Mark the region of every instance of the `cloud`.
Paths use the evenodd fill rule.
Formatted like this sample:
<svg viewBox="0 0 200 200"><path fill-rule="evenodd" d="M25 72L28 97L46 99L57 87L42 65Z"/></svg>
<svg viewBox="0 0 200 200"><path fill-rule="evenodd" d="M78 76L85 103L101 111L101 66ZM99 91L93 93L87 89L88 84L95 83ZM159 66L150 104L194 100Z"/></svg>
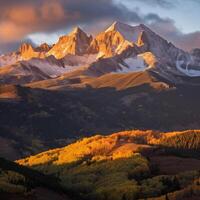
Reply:
<svg viewBox="0 0 200 200"><path fill-rule="evenodd" d="M52 30L57 27L60 21L70 16L64 14L64 11L59 1L52 0L48 1L41 1L41 5L39 6L36 4L40 1L36 0L34 3L30 4L29 0L25 4L23 0L16 3L11 4L5 3L0 9L0 35L1 41L5 42L9 42L13 41L14 42L21 39L29 33L33 32L42 31L47 31Z"/></svg>
<svg viewBox="0 0 200 200"><path fill-rule="evenodd" d="M163 37L168 40L175 44L178 47L187 51L190 51L195 48L200 48L200 31L185 34L183 33L176 27L175 22L175 21L169 18L166 18L164 19L155 14L151 13L146 16L145 19L151 29L156 32Z"/></svg>
<svg viewBox="0 0 200 200"><path fill-rule="evenodd" d="M175 45L176 44L181 48L185 50L190 51L195 48L200 48L200 31L196 31L198 32L195 32L187 34L182 34L181 36L177 36L174 41L175 41Z"/></svg>
<svg viewBox="0 0 200 200"><path fill-rule="evenodd" d="M126 7L122 5L118 5L114 4L112 0L97 0L93 1L89 0L38 0L32 1L28 0L26 1L22 0L14 1L12 0L8 2L0 2L0 37L4 42L12 41L16 41L26 36L27 34L35 32L48 32L57 30L72 26L76 24L83 23L91 23L97 20L108 19L113 19L117 18L122 20L126 20L139 21L140 17L135 12L129 11Z"/></svg>
<svg viewBox="0 0 200 200"><path fill-rule="evenodd" d="M143 3L153 6L159 6L163 8L171 8L175 6L175 4L176 0L142 0L142 3ZM141 0L136 0L140 2L141 2Z"/></svg>
<svg viewBox="0 0 200 200"><path fill-rule="evenodd" d="M13 51L17 51L15 50L19 49L20 46L23 42L31 44L34 48L36 45L32 40L28 39L23 39L25 40L13 42L1 43L0 46L0 54L8 53Z"/></svg>

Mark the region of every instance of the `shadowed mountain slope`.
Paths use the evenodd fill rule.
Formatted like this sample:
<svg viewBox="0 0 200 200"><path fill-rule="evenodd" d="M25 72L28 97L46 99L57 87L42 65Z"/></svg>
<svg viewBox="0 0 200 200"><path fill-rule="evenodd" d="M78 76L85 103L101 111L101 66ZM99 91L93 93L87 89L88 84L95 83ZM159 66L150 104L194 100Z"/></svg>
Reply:
<svg viewBox="0 0 200 200"><path fill-rule="evenodd" d="M112 132L137 128L138 129L151 129L163 131L195 129L200 129L199 124L200 120L199 115L199 105L200 95L196 91L199 87L189 87L167 88L159 87L159 89L146 84L145 84L121 90L117 90L111 87L94 88L90 87L82 88L70 88L62 90L52 90L32 89L24 87L16 87L10 86L5 89L2 85L1 92L3 97L0 102L1 137L5 139L14 139L10 147L15 148L20 155L28 155L42 151L50 147L62 146L68 143L73 139L84 136L99 133L108 134ZM155 83L156 87L160 83Z"/></svg>
<svg viewBox="0 0 200 200"><path fill-rule="evenodd" d="M11 200L15 199L18 200L26 200L24 199L33 200L47 200L51 197L60 200L67 200L71 199L64 192L64 190L60 184L58 179L52 176L46 175L43 174L39 172L17 164L13 162L0 158L0 195L2 199Z"/></svg>

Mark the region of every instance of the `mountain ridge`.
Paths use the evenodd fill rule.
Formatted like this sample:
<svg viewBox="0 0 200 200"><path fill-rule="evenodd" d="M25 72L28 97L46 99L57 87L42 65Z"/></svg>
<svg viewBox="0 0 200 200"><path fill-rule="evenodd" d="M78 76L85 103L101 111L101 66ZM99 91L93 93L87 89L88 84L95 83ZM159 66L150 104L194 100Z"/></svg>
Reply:
<svg viewBox="0 0 200 200"><path fill-rule="evenodd" d="M142 24L136 26L132 26L119 22L114 22L112 25L102 32L101 32L94 37L87 35L81 28L77 27L75 28L67 35L60 37L58 42L52 46L45 44L35 48L28 44L23 44L19 50L19 52L13 54L13 61L7 62L12 65L6 66L6 60L9 60L5 56L0 58L0 63L4 63L3 69L4 73L0 73L0 81L3 83L16 83L19 79L19 84L32 82L57 77L72 71L83 69L83 74L91 76L100 76L109 73L126 73L150 70L157 74L162 78L167 79L175 84L180 84L185 83L184 77L189 77L191 78L200 76L200 56L197 50L189 53L177 48L171 43L161 37L146 26ZM26 78L26 72L22 66L22 65L27 67L33 71L32 78ZM54 56L57 61L53 63L49 61L48 56ZM13 74L22 74L22 77L18 76L13 78ZM51 68L53 73L49 76L49 68ZM15 66L16 62L20 68L16 70ZM40 63L47 66L45 69ZM34 79L35 76L40 77L39 79ZM12 68L13 73L9 73L11 68ZM5 78L5 72L8 78ZM64 66L61 68L58 66ZM37 67L37 73L35 70Z"/></svg>

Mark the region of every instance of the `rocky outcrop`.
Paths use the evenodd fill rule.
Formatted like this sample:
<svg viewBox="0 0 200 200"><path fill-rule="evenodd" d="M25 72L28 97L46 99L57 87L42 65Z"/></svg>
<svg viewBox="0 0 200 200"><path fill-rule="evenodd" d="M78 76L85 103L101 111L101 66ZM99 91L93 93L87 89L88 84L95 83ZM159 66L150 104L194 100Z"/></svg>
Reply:
<svg viewBox="0 0 200 200"><path fill-rule="evenodd" d="M59 40L47 54L48 56L51 55L55 56L58 59L65 57L67 55L82 55L86 54L91 42L92 38L93 37L89 36L83 31L78 27L77 27L68 35L63 36L59 38Z"/></svg>

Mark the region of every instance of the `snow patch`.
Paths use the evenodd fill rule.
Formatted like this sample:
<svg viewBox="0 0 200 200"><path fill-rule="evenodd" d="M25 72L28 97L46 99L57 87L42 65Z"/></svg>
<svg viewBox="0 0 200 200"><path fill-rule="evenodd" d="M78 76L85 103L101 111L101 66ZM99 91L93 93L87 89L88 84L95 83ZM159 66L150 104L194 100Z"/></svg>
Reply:
<svg viewBox="0 0 200 200"><path fill-rule="evenodd" d="M32 61L33 60L29 61L28 65L32 65L39 69L44 73L50 77L54 78L59 76L64 73L69 72L76 70L79 66L69 66L65 65L65 67L62 67L55 64L49 62L45 62L42 60L34 60Z"/></svg>
<svg viewBox="0 0 200 200"><path fill-rule="evenodd" d="M110 26L105 32L113 31L114 30L119 32L127 41L136 43L141 32L143 31L141 27L139 26L132 26L125 24L124 24L120 22L116 22Z"/></svg>
<svg viewBox="0 0 200 200"><path fill-rule="evenodd" d="M123 64L121 63L120 65L122 69L121 69L116 72L121 73L125 73L134 72L145 71L148 67L145 63L144 59L140 56L138 55L137 57L133 57L127 58L125 59Z"/></svg>

